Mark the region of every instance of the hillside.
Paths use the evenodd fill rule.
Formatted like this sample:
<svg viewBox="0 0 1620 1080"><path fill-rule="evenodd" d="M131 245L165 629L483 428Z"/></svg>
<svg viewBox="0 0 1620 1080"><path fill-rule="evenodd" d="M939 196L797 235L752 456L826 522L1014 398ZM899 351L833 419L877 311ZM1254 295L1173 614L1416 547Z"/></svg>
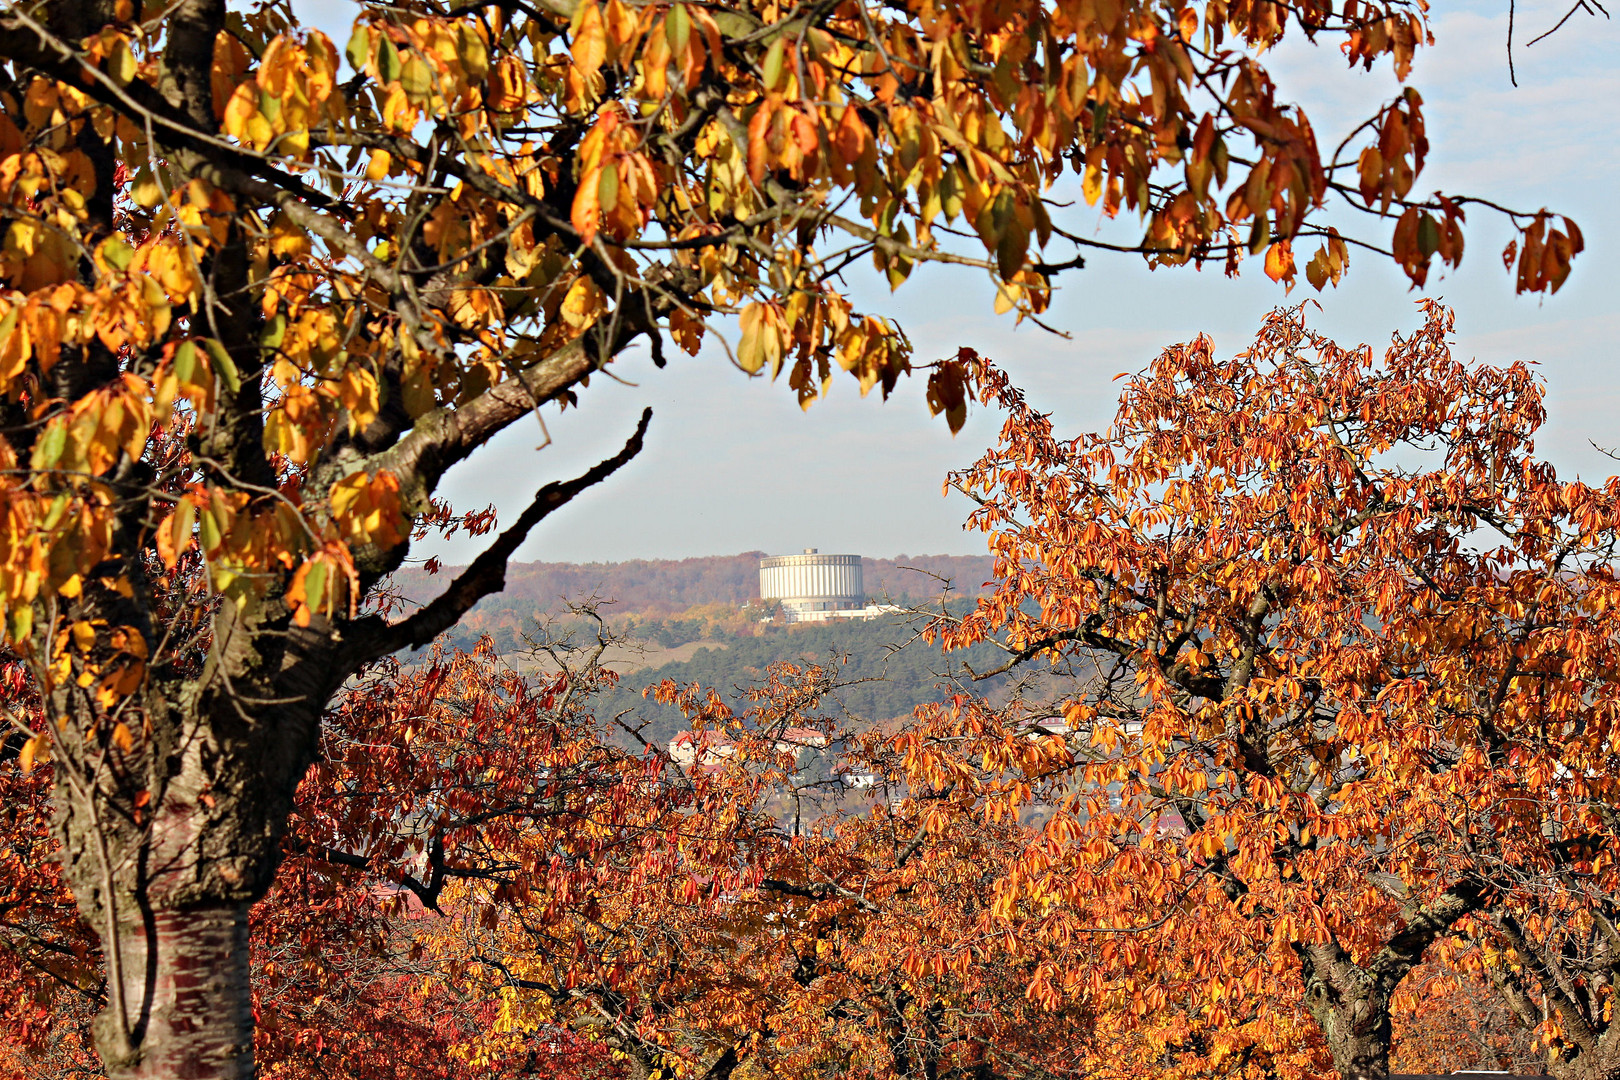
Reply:
<svg viewBox="0 0 1620 1080"><path fill-rule="evenodd" d="M518 663L543 623L573 624L566 605L596 597L612 629L626 639L603 659L623 680L596 703L601 716L630 712L651 722L649 736L664 740L684 725L677 713L645 700L640 691L663 680L714 687L735 698L735 688L758 682L769 664L783 659L825 664L845 656L844 687L836 704L866 722L896 718L939 695L940 671L965 661L980 671L999 661L993 647L983 646L946 659L936 647L917 642L895 651L914 635L909 621L901 616L823 624L762 623L750 602L758 598L758 551L732 556L587 564L539 563L513 564L504 593L487 598L441 640L452 646L469 650L486 634L499 652ZM893 559L865 559L863 569L868 596L918 606L939 598L942 578L950 581L953 606L977 598L992 573L989 556L900 556ZM447 568L434 578L415 568L398 575L401 591L411 602L426 602L454 576L456 568Z"/></svg>
<svg viewBox="0 0 1620 1080"><path fill-rule="evenodd" d="M514 563L508 568L506 590L479 603L448 638L464 648L488 633L503 652L517 647L539 620L565 612L567 603L596 598L605 602L604 613L623 629L641 628L637 635L663 647L673 647L724 631L747 634L753 622L740 610L758 595L758 562L764 553L755 551L736 555L673 560L637 560L614 563ZM868 597L906 604L926 603L941 594L941 578L951 582L951 599L976 599L991 576L992 560L989 556L900 556L893 559L864 559L864 580ZM424 603L443 589L458 570L449 566L433 577L416 566L397 572L394 582L410 603Z"/></svg>
<svg viewBox="0 0 1620 1080"><path fill-rule="evenodd" d="M824 710L832 714L845 709L858 724L907 716L918 705L939 699L945 670L960 670L964 661L977 670L990 669L1006 657L995 646L981 645L947 657L935 646L914 639L908 622L899 618L771 626L749 636L723 635L700 645L687 656L629 670L616 663L623 676L618 687L597 697L596 715L606 717L628 712L650 722L646 737L663 742L686 725L677 711L643 698L641 691L666 679L682 684L696 684L717 689L735 705L743 697L737 689L762 682L769 664L784 660L830 665L843 658L842 679L846 684ZM1003 680L995 679L979 685L980 691L995 691Z"/></svg>

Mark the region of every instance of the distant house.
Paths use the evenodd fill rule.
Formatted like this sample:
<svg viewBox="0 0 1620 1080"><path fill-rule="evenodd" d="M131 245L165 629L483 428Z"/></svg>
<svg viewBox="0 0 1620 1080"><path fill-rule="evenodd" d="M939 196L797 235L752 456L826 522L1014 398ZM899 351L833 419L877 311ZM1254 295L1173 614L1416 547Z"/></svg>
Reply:
<svg viewBox="0 0 1620 1080"><path fill-rule="evenodd" d="M826 749L831 741L825 733L815 729L804 727L787 727L774 744L774 749L779 753L796 754L806 749Z"/></svg>
<svg viewBox="0 0 1620 1080"><path fill-rule="evenodd" d="M670 742L668 752L671 759L683 767L716 765L736 752L735 746L720 732L708 730L679 732Z"/></svg>
<svg viewBox="0 0 1620 1080"><path fill-rule="evenodd" d="M1190 835L1184 819L1177 810L1167 809L1159 813L1152 827L1154 831L1162 835L1185 838Z"/></svg>

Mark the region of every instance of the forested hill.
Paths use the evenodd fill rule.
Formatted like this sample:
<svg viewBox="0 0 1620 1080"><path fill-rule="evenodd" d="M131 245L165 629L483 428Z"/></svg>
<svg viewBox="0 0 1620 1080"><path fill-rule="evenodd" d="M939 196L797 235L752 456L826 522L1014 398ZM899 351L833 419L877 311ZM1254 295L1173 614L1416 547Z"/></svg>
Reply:
<svg viewBox="0 0 1620 1080"><path fill-rule="evenodd" d="M856 724L905 717L919 704L939 700L944 690L942 673L950 669L960 673L963 662L982 672L1005 660L1006 655L987 643L946 656L938 647L913 638L913 630L902 617L766 627L752 636L725 635L696 650L690 658L629 671L616 688L599 696L595 708L599 718L628 713L651 722L643 735L662 744L688 725L677 711L644 698L641 691L664 680L718 689L736 707L743 705L740 688L764 682L768 665L781 660L830 666L838 657L843 661L841 680L846 684L824 708L833 716L845 709ZM998 678L978 684L979 691L994 692L1006 679ZM898 650L892 646L910 642Z"/></svg>
<svg viewBox="0 0 1620 1080"><path fill-rule="evenodd" d="M509 609L530 616L561 611L565 600L580 601L593 596L612 601L615 612L650 617L668 616L707 604L739 606L758 596L758 560L767 553L756 551L734 555L672 560L636 560L613 563L513 563L507 571L505 592L485 600L476 610L488 617ZM870 598L925 601L939 595L942 578L951 581L953 598L976 598L991 576L992 560L989 556L902 555L892 559L865 558L863 579ZM455 568L446 567L436 578L415 567L395 575L407 598L420 603L437 594L455 574Z"/></svg>
<svg viewBox="0 0 1620 1080"><path fill-rule="evenodd" d="M980 671L999 661L989 645L946 659L936 647L917 642L897 653L890 647L914 636L905 618L897 615L862 621L791 625L762 622L757 608L759 551L732 556L590 564L532 563L511 565L504 592L487 598L440 639L449 646L470 651L486 635L500 653L522 664L530 639L580 626L564 613L566 601L603 600L602 615L625 642L611 650L606 660L624 679L596 705L600 716L632 711L652 721L649 736L664 740L685 725L676 712L643 700L641 690L664 679L715 687L735 699L735 688L761 681L769 664L783 659L825 663L833 656L848 656L844 677L853 684L839 694L842 706L864 720L885 720L906 715L918 704L937 699L939 680L935 673L964 660ZM952 606L964 607L983 592L993 567L990 556L902 556L892 559L864 559L864 583L869 597L909 606L930 604L949 580ZM448 567L432 578L418 568L400 576L405 597L422 603L451 581L457 570Z"/></svg>

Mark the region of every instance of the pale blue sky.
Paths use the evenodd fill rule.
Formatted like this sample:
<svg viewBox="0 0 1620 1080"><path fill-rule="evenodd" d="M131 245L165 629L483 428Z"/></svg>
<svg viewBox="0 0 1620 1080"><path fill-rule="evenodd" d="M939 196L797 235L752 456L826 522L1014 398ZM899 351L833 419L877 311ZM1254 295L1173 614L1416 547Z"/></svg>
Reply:
<svg viewBox="0 0 1620 1080"><path fill-rule="evenodd" d="M944 474L975 459L997 433L1000 417L977 410L955 439L923 406L921 380L902 382L889 402L860 398L852 379L837 381L828 399L802 414L784 383L747 378L714 352L693 359L677 353L661 372L641 352L614 365L634 387L599 379L581 395L581 409L545 415L554 444L539 453L539 424L522 422L449 477L446 492L459 508L495 503L507 521L550 479L574 474L621 445L644 404L656 410L646 450L636 462L541 525L517 554L520 560L579 561L666 558L807 547L872 555L983 552L983 538L960 529L969 504L940 494ZM1551 299L1516 297L1498 254L1512 235L1504 223L1474 211L1463 267L1426 290L1456 307L1459 353L1492 362L1534 360L1548 382L1550 419L1538 446L1565 473L1605 475L1620 468L1588 444L1620 445L1620 371L1614 360L1620 333L1620 216L1614 179L1620 160L1619 25L1578 14L1557 36L1516 52L1519 87L1510 87L1505 56L1506 4L1435 2L1436 48L1420 51L1411 81L1424 95L1432 152L1421 186L1567 213L1579 222L1588 245L1565 289ZM1135 257L1101 254L1062 281L1049 319L1074 335L1068 342L992 314L992 292L977 272L921 270L896 294L869 278L853 280L859 307L900 317L924 361L970 345L1009 369L1037 403L1071 431L1105 426L1115 407L1115 374L1142 368L1162 347L1208 330L1221 350L1240 349L1267 309L1311 295L1324 306L1314 320L1342 342L1380 342L1417 324L1412 294L1395 268L1353 253L1350 276L1340 288L1319 295L1302 283L1289 298L1251 263L1241 281L1229 281L1217 270L1149 270ZM1281 88L1306 107L1322 140L1337 143L1347 119L1396 85L1387 73L1347 73L1338 51L1294 43L1270 58ZM1568 9L1562 0L1519 4L1516 39L1524 42L1549 27ZM344 0L307 0L299 5L334 35L347 34ZM463 542L442 548L450 560L467 559L475 550Z"/></svg>

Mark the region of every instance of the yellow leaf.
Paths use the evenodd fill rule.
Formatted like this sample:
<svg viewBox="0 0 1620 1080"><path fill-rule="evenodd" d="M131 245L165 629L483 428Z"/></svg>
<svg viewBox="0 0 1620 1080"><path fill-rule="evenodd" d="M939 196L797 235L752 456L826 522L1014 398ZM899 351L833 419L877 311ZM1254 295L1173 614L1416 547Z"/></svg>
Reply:
<svg viewBox="0 0 1620 1080"><path fill-rule="evenodd" d="M379 149L371 152L365 173L365 179L375 182L385 179L389 173L392 160L389 152Z"/></svg>
<svg viewBox="0 0 1620 1080"><path fill-rule="evenodd" d="M344 373L339 390L339 399L348 413L348 425L351 435L365 429L375 419L380 407L380 394L376 379L368 369L351 365Z"/></svg>
<svg viewBox="0 0 1620 1080"><path fill-rule="evenodd" d="M1089 205L1096 205L1101 196L1103 187L1101 170L1099 166L1092 164L1086 167L1083 177L1082 187L1084 197Z"/></svg>
<svg viewBox="0 0 1620 1080"><path fill-rule="evenodd" d="M759 371L765 363L764 322L765 304L757 302L744 306L740 318L740 325L742 333L737 352L737 361L743 370L751 374Z"/></svg>
<svg viewBox="0 0 1620 1080"><path fill-rule="evenodd" d="M124 86L133 80L137 72L137 61L127 42L120 38L107 62L107 73L117 85Z"/></svg>
<svg viewBox="0 0 1620 1080"><path fill-rule="evenodd" d="M586 0L576 10L573 20L573 38L570 52L576 65L586 76L593 75L599 70L606 58L606 31L597 0Z"/></svg>
<svg viewBox="0 0 1620 1080"><path fill-rule="evenodd" d="M498 112L512 112L523 104L527 95L528 86L524 68L518 57L507 55L498 62L488 79L488 98L490 106Z"/></svg>
<svg viewBox="0 0 1620 1080"><path fill-rule="evenodd" d="M560 312L563 321L572 329L581 330L590 325L605 308L605 296L592 278L582 274L575 281L564 298Z"/></svg>
<svg viewBox="0 0 1620 1080"><path fill-rule="evenodd" d="M281 258L297 258L310 255L311 245L308 235L301 229L292 223L286 215L278 213L271 223L270 232L270 245L272 254Z"/></svg>
<svg viewBox="0 0 1620 1080"><path fill-rule="evenodd" d="M20 771L25 775L30 773L35 763L49 760L48 746L43 733L34 736L25 742L19 754L18 762Z"/></svg>
<svg viewBox="0 0 1620 1080"><path fill-rule="evenodd" d="M240 139L249 138L248 130L250 121L256 118L264 122L258 111L258 94L256 86L252 83L244 82L236 87L224 109L223 127L227 134Z"/></svg>

